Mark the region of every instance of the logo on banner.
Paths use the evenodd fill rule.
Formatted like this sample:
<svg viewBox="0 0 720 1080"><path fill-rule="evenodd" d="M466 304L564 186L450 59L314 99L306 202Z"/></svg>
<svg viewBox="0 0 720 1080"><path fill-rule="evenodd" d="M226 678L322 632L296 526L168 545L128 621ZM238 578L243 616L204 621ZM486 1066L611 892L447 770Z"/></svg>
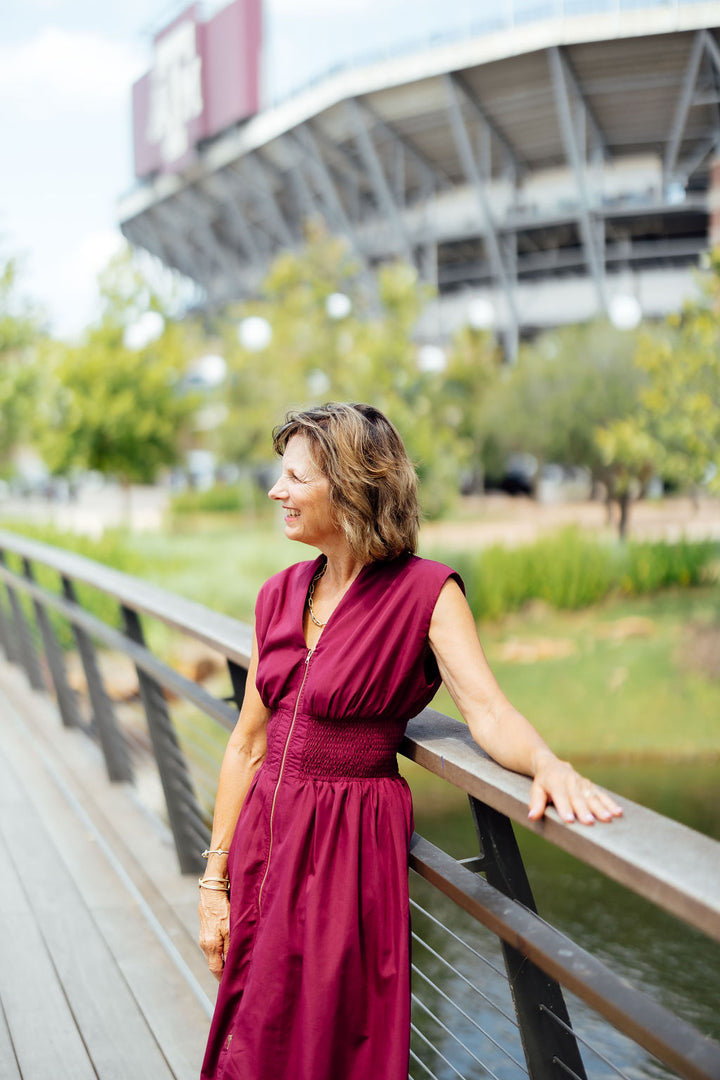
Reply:
<svg viewBox="0 0 720 1080"><path fill-rule="evenodd" d="M197 51L196 28L194 21L183 21L156 42L155 61L151 76L149 112L146 136L149 143L159 145L162 158L166 164L171 164L183 156L191 146L189 124L203 114L201 74L201 57Z"/></svg>

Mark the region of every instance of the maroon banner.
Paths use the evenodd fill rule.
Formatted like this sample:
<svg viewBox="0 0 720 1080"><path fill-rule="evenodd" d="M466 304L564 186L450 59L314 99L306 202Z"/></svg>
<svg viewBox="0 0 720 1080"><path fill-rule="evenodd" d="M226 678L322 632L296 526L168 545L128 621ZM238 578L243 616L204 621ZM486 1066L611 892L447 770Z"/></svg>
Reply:
<svg viewBox="0 0 720 1080"><path fill-rule="evenodd" d="M204 24L199 21L197 5L192 5L156 36L154 43L154 62L152 70L133 85L133 126L135 173L139 179L158 172L174 172L185 168L195 157L197 144L258 111L259 97L261 37L261 0L234 0Z"/></svg>

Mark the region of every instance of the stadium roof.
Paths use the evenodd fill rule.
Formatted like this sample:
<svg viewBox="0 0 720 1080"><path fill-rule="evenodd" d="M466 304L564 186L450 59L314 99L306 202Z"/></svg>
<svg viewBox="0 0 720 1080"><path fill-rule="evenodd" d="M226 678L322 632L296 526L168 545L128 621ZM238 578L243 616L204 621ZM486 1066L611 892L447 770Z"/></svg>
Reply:
<svg viewBox="0 0 720 1080"><path fill-rule="evenodd" d="M564 0L563 16L502 28L336 74L200 145L195 162L181 174L157 175L122 198L118 211L125 236L202 285L210 306L253 295L274 255L303 241L303 220L318 215L348 240L366 271L387 258L406 256L445 295L470 288L487 290L511 352L520 333L543 323L528 300L532 286L567 275L588 285L577 317L609 309L613 273L676 269L694 261L707 245L710 163L720 147L720 3L662 4L639 9L569 16L570 0Z"/></svg>

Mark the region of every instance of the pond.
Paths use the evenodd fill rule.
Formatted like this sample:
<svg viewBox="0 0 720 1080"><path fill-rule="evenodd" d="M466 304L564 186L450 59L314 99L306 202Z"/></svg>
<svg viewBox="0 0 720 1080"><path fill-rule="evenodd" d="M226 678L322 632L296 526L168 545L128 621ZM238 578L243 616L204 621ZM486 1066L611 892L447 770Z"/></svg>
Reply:
<svg viewBox="0 0 720 1080"><path fill-rule="evenodd" d="M720 944L709 942L704 936L519 826L516 832L540 915L608 965L611 969L716 1040L720 1038ZM414 989L422 1004L415 1005L415 1021L441 1050L443 1058L429 1048L420 1036L414 1036L413 1051L421 1061L413 1064L410 1075L444 1077L483 1075L470 1055L474 1053L499 1080L514 1080L523 1073L506 1052L523 1061L517 1038L505 1014L513 1014L509 992L496 972L414 907L414 930L435 952L447 957L478 989L472 989L416 938L413 958L424 974L415 974ZM719 763L662 763L583 767L593 779L617 793L720 840ZM572 1022L579 1034L595 1048L582 1051L589 1078L623 1075L639 1079L673 1075L653 1058L619 1034L582 1003L565 994ZM416 830L458 858L476 854L477 846L465 796L461 792L441 809L419 791L416 798ZM502 956L493 937L449 904L442 903L440 919L449 919L451 929L502 970ZM413 874L413 901L438 913L438 895ZM458 998L465 1017L445 1001L444 992ZM462 1039L468 1050L460 1048L447 1029ZM480 1034L470 1020L479 1021L487 1034ZM429 1016L437 1013L445 1029Z"/></svg>

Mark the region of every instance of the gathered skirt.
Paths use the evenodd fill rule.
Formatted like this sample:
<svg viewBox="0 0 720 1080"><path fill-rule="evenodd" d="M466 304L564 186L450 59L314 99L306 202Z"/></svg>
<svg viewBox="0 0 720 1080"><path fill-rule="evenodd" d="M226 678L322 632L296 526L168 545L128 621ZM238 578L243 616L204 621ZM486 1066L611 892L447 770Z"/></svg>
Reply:
<svg viewBox="0 0 720 1080"><path fill-rule="evenodd" d="M363 721L363 731L370 731L371 752L358 750L356 720L329 742L326 722L312 716L279 711L272 716L268 731L268 757L254 780L240 814L230 850L230 942L201 1076L207 1080L407 1080L410 1036L410 940L407 859L412 827L412 797L395 763L396 733L372 739L373 722ZM326 748L313 760L293 749L310 744Z"/></svg>

